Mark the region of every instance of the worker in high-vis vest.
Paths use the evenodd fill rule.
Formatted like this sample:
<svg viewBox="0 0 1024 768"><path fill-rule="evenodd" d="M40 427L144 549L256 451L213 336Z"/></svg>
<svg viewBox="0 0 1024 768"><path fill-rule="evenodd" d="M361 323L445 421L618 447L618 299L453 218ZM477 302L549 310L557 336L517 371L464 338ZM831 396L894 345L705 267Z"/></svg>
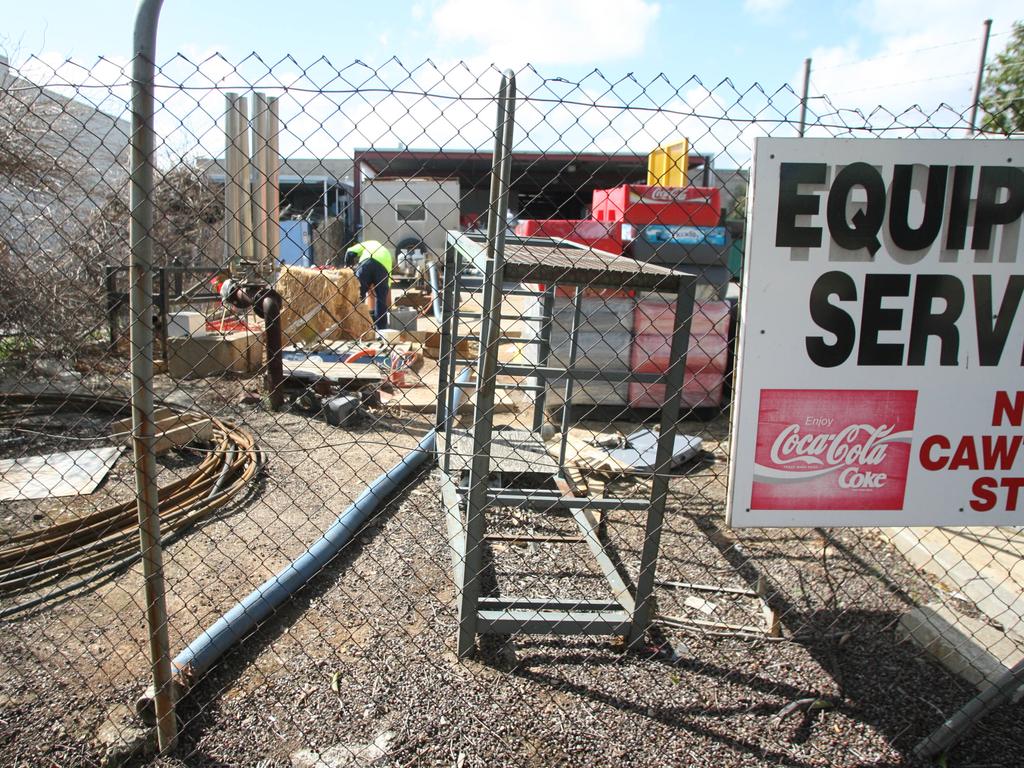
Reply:
<svg viewBox="0 0 1024 768"><path fill-rule="evenodd" d="M390 283L393 266L393 255L381 242L371 240L358 243L348 248L345 261L346 266L353 269L360 285L360 299L368 302L376 328L385 330L388 326L388 313L390 305Z"/></svg>

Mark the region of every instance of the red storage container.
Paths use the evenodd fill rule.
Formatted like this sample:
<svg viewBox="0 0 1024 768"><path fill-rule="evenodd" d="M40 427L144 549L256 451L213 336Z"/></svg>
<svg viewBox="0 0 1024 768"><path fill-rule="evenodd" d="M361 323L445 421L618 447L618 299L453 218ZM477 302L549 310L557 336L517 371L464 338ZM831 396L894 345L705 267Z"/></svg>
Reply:
<svg viewBox="0 0 1024 768"><path fill-rule="evenodd" d="M634 335L657 334L667 338L671 336L674 323L674 304L662 299L645 299L638 302L634 312L634 320L633 329ZM696 302L691 320L691 335L699 337L714 334L724 339L728 339L730 304L725 301Z"/></svg>
<svg viewBox="0 0 1024 768"><path fill-rule="evenodd" d="M576 220L526 220L519 221L515 229L516 234L522 236L554 237L566 239L594 249L620 255L622 251L621 226L597 221L592 219Z"/></svg>
<svg viewBox="0 0 1024 768"><path fill-rule="evenodd" d="M683 389L681 403L682 408L717 407L722 404L724 384L724 371L711 367L703 369L693 369L688 365L684 375ZM631 407L660 409L664 403L666 388L664 384L652 384L641 382L631 382L629 386L629 403ZM642 348L646 341L658 337L636 337L633 349ZM664 372L659 370L641 371L636 372Z"/></svg>
<svg viewBox="0 0 1024 768"><path fill-rule="evenodd" d="M687 408L721 406L728 355L729 307L728 302L709 302L695 305L688 348L683 388L682 405ZM658 298L639 302L634 312L634 337L629 364L634 372L663 374L669 367L671 335L674 313L672 305ZM631 407L658 408L664 403L665 385L632 382L629 393Z"/></svg>
<svg viewBox="0 0 1024 768"><path fill-rule="evenodd" d="M669 187L638 185L624 185L610 190L594 190L592 200L592 217L601 223L623 222L637 225L656 224L702 226L717 226L721 217L720 189L713 187Z"/></svg>

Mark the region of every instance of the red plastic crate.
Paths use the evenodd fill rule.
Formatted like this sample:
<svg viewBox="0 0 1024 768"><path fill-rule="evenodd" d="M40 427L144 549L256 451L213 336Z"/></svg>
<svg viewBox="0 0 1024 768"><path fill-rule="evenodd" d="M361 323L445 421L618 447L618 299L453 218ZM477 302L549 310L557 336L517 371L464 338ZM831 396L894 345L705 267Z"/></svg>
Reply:
<svg viewBox="0 0 1024 768"><path fill-rule="evenodd" d="M207 320L205 329L209 332L227 332L250 331L261 331L261 328L251 326L243 320L231 318L227 318L223 320Z"/></svg>
<svg viewBox="0 0 1024 768"><path fill-rule="evenodd" d="M606 190L594 190L592 200L592 217L602 224L621 222L638 225L655 224L701 226L717 226L721 217L721 202L719 189L714 187L669 187L638 185L623 185L617 188Z"/></svg>
<svg viewBox="0 0 1024 768"><path fill-rule="evenodd" d="M719 372L705 372L693 373L688 370L684 377L684 384L681 396L681 408L719 407L722 405L724 391L724 378ZM629 386L629 406L636 408L661 408L665 402L665 384L652 384L633 382Z"/></svg>
<svg viewBox="0 0 1024 768"><path fill-rule="evenodd" d="M633 371L640 373L663 373L667 371L669 364L670 339L653 333L652 335L635 336L630 351L630 366ZM723 374L727 357L727 342L716 335L709 335L701 338L691 337L687 353L686 370L695 372L716 370Z"/></svg>

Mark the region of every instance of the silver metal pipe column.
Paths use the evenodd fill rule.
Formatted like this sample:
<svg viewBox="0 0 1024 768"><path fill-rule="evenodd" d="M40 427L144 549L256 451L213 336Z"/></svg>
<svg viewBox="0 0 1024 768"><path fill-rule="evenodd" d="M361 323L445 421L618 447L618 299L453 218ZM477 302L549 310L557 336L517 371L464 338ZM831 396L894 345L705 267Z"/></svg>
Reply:
<svg viewBox="0 0 1024 768"><path fill-rule="evenodd" d="M945 721L941 726L915 746L913 753L918 759L929 760L948 751L972 728L993 710L1013 699L1015 694L1024 684L1024 661L1020 661L1011 668L1002 673L989 687L979 693Z"/></svg>
<svg viewBox="0 0 1024 768"><path fill-rule="evenodd" d="M252 191L253 224L254 228L253 249L253 256L260 277L269 281L268 258L269 177L268 170L269 107L265 93L255 93L253 97L252 132L253 143L252 152L254 175Z"/></svg>
<svg viewBox="0 0 1024 768"><path fill-rule="evenodd" d="M139 5L134 26L134 57L132 66L130 208L131 291L130 295L133 443L139 528L145 590L145 601L159 750L164 754L174 748L177 735L177 727L168 634L154 443L153 342L153 243L152 239L155 136L154 125L155 99L154 95L156 36L162 0L142 0Z"/></svg>
<svg viewBox="0 0 1024 768"><path fill-rule="evenodd" d="M266 157L267 189L266 203L268 216L265 225L265 234L267 246L268 272L272 275L277 269L279 262L280 232L279 219L280 196L279 177L281 163L279 151L279 138L280 128L277 96L267 99L267 136Z"/></svg>
<svg viewBox="0 0 1024 768"><path fill-rule="evenodd" d="M236 151L239 156L239 172L235 182L238 188L241 202L240 210L241 250L241 259L244 264L251 265L253 261L253 242L252 173L249 144L250 123L248 97L242 94L235 100L237 133L235 137Z"/></svg>
<svg viewBox="0 0 1024 768"><path fill-rule="evenodd" d="M237 182L241 172L241 161L238 150L236 138L239 132L237 103L238 93L225 93L225 154L224 217L225 260L230 266L233 273L241 268L241 212L242 200L239 186Z"/></svg>
<svg viewBox="0 0 1024 768"><path fill-rule="evenodd" d="M802 91L802 95L800 105L800 112L798 134L801 138L805 135L806 125L806 117L809 94L810 81L812 62L812 58L806 58L804 64L804 70Z"/></svg>

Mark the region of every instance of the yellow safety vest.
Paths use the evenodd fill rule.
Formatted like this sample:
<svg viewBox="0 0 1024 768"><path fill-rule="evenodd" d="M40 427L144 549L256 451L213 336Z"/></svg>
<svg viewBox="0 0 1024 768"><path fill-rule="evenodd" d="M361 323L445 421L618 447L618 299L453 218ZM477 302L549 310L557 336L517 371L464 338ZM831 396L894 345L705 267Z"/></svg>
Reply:
<svg viewBox="0 0 1024 768"><path fill-rule="evenodd" d="M389 249L377 241L364 241L350 247L347 251L359 253L359 262L372 258L385 267L390 278L393 270L393 256Z"/></svg>

